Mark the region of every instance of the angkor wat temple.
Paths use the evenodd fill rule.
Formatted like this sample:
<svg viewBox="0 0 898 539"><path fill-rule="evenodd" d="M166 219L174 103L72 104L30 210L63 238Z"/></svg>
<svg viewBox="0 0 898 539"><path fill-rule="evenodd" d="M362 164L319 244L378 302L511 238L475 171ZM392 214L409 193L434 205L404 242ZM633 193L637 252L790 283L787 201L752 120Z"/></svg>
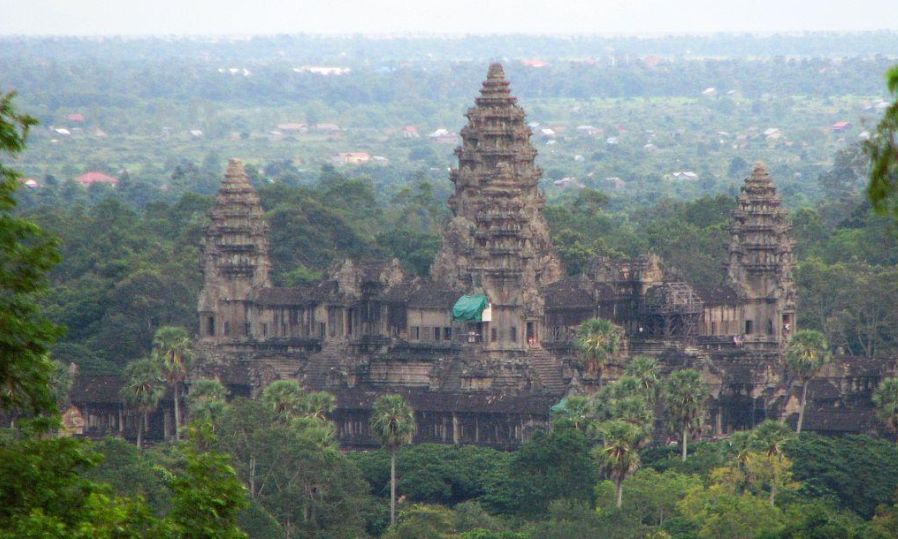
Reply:
<svg viewBox="0 0 898 539"><path fill-rule="evenodd" d="M452 213L428 279L413 276L394 260L348 260L333 267L325 280L293 289L271 286L267 223L258 198L238 159L230 161L205 233L203 260L204 286L198 301L199 324L196 344L200 358L191 377L217 377L236 395L254 396L275 379L296 379L308 390L325 390L337 396L335 419L341 441L348 446L369 446L368 411L377 395L388 392L405 394L419 418L416 441L487 444L499 447L514 447L549 420L549 408L566 394L592 391L598 380L577 366L573 332L582 321L596 317L612 320L626 331L626 355L644 354L658 357L666 370L689 366L702 370L713 389L709 426L714 434L750 427L768 417L793 419L799 403L780 364L785 344L795 328L796 299L789 218L766 167L758 163L743 185L731 221L728 260L718 283L691 283L653 254L629 260L597 258L583 275L567 276L554 249L542 210L546 200L537 186L541 176L524 111L512 95L501 65L492 64L462 132L457 165L449 174L455 190L448 202ZM805 429L832 432L867 431L876 427L868 397L883 372L883 362L842 357L811 385ZM472 297L486 299L473 316L453 316L453 306ZM621 370L613 365L604 375L612 380Z"/></svg>

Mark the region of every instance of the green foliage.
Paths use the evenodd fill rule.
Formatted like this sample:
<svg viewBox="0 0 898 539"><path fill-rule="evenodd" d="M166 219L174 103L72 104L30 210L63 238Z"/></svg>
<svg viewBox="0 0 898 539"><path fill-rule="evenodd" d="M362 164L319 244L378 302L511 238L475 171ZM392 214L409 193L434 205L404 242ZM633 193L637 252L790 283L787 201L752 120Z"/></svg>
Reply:
<svg viewBox="0 0 898 539"><path fill-rule="evenodd" d="M601 372L604 367L619 350L623 336L623 330L608 320L596 318L583 321L577 328L576 345L581 355L583 363L589 373L598 373L601 377Z"/></svg>
<svg viewBox="0 0 898 539"><path fill-rule="evenodd" d="M898 99L885 110L885 113L877 127L875 134L865 145L865 150L871 161L870 181L867 191L868 197L876 210L882 212L898 212L898 205L894 202L898 191L898 142L895 137L898 132ZM890 69L887 74L887 85L890 92L898 98L898 65Z"/></svg>
<svg viewBox="0 0 898 539"><path fill-rule="evenodd" d="M532 517L544 515L552 501L564 498L579 500L591 505L593 498L593 487L597 478L595 466L589 454L590 443L583 433L571 428L557 428L547 432L539 431L514 454L502 474L490 479L486 491L480 500L488 509L500 514L519 514Z"/></svg>
<svg viewBox="0 0 898 539"><path fill-rule="evenodd" d="M831 360L829 345L825 337L821 332L813 330L800 330L790 338L784 358L787 369L804 383L814 377L825 364Z"/></svg>
<svg viewBox="0 0 898 539"><path fill-rule="evenodd" d="M55 408L55 400L50 384L55 368L49 357L50 347L61 334L61 329L48 320L39 307L37 301L46 288L46 275L59 261L56 240L42 231L37 225L15 214L16 202L14 195L18 185L19 174L0 163L0 388L0 410L16 409L31 412L52 412ZM29 128L37 123L35 118L17 113L12 102L14 94L0 94L0 157L14 157L24 149Z"/></svg>
<svg viewBox="0 0 898 539"><path fill-rule="evenodd" d="M217 428L217 447L233 456L235 468L254 499L277 520L286 533L306 537L355 537L361 535L367 519L371 518L368 489L358 468L338 450L333 437L333 426L327 421L313 415L305 415L287 418L277 414L263 402L237 398L227 406Z"/></svg>
<svg viewBox="0 0 898 539"><path fill-rule="evenodd" d="M702 425L706 411L706 401L709 396L709 391L699 372L692 369L684 369L673 372L665 382L663 391L666 417L671 429L682 434L681 445L683 461L687 456L687 444L688 436L698 433Z"/></svg>
<svg viewBox="0 0 898 539"><path fill-rule="evenodd" d="M677 517L677 503L691 490L703 484L698 475L688 475L673 471L658 472L651 468L645 468L637 471L624 481L627 502L622 509L634 520L646 525L663 526L667 520ZM602 514L615 511L614 486L610 481L604 481L597 485L597 506Z"/></svg>
<svg viewBox="0 0 898 539"><path fill-rule="evenodd" d="M882 380L873 395L872 399L877 408L877 413L880 419L890 427L893 431L898 431L898 378L894 377L890 377Z"/></svg>
<svg viewBox="0 0 898 539"><path fill-rule="evenodd" d="M390 394L378 397L373 406L371 418L371 430L384 447L393 450L405 444L410 443L416 429L414 413L401 395Z"/></svg>
<svg viewBox="0 0 898 539"><path fill-rule="evenodd" d="M186 538L235 538L248 537L237 526L238 514L249 505L247 493L230 464L230 456L208 449L213 441L211 432L201 424L191 428L190 443L184 450L187 463L182 474L177 474L172 482L172 508L168 515L174 535Z"/></svg>
<svg viewBox="0 0 898 539"><path fill-rule="evenodd" d="M652 435L655 421L653 401L643 382L631 376L623 376L610 385L604 387L593 396L592 409L592 417L598 422L611 421L621 421L632 425L638 429L643 440Z"/></svg>
<svg viewBox="0 0 898 539"><path fill-rule="evenodd" d="M793 461L793 477L802 483L801 492L808 496L819 497L834 501L840 507L851 510L865 518L872 516L877 506L891 501L898 485L898 447L888 441L867 436L847 436L836 438L826 437L814 434L803 433L799 439L788 442L785 446L786 455Z"/></svg>
<svg viewBox="0 0 898 539"><path fill-rule="evenodd" d="M189 393L187 399L189 412L194 419L200 421L209 421L213 425L217 423L224 412L228 391L218 380L210 379L202 379L191 384Z"/></svg>
<svg viewBox="0 0 898 539"><path fill-rule="evenodd" d="M601 470L617 487L616 504L617 508L622 508L622 489L624 480L634 473L641 464L638 449L645 436L645 432L642 427L621 419L611 419L600 424L599 431L603 443L595 451L595 456Z"/></svg>

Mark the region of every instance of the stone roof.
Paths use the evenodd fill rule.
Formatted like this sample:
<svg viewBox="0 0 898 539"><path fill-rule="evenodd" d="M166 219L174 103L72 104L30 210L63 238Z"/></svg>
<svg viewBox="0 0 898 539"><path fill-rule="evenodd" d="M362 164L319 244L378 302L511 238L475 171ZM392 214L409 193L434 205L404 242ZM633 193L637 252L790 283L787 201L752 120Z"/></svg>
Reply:
<svg viewBox="0 0 898 539"><path fill-rule="evenodd" d="M603 283L592 283L579 276L567 277L543 287L546 309L568 309L589 308L596 305L595 290L599 291L599 299L613 299L613 291L610 286Z"/></svg>
<svg viewBox="0 0 898 539"><path fill-rule="evenodd" d="M408 292L408 299L409 307L428 309L442 309L451 310L454 304L463 293L463 292L453 289L443 284L430 281L422 281Z"/></svg>
<svg viewBox="0 0 898 539"><path fill-rule="evenodd" d="M122 386L122 381L120 377L116 375L80 375L75 378L69 394L70 400L75 403L119 403L123 401L118 392Z"/></svg>
<svg viewBox="0 0 898 539"><path fill-rule="evenodd" d="M255 303L265 306L296 305L303 305L325 301L333 297L336 290L336 283L333 281L322 281L322 282L296 287L274 287L259 289L254 292L254 297Z"/></svg>
<svg viewBox="0 0 898 539"><path fill-rule="evenodd" d="M703 282L699 283L691 284L693 289L704 302L707 305L713 306L718 305L735 305L739 303L738 293L729 283L713 283Z"/></svg>

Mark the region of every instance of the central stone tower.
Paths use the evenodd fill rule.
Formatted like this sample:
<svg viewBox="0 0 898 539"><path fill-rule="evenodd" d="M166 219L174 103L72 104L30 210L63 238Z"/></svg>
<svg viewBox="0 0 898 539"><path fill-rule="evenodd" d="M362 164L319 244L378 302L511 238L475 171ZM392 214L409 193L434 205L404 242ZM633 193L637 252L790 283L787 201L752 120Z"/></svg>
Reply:
<svg viewBox="0 0 898 539"><path fill-rule="evenodd" d="M543 301L540 288L563 277L562 265L552 245L548 228L542 213L545 200L538 188L541 170L535 163L536 151L530 142L531 131L525 122L525 113L511 94L502 66L496 63L491 65L474 106L467 111L468 124L461 131L462 145L455 150L459 165L449 173L456 190L448 202L454 217L444 235L442 247L436 258L431 271L434 280L448 283L456 289L487 295L492 306L491 341L503 348L520 348L538 341L538 322L543 316Z"/></svg>
<svg viewBox="0 0 898 539"><path fill-rule="evenodd" d="M728 275L742 301L742 330L746 347L776 349L785 344L795 328L795 286L793 280L793 264L791 226L788 216L765 165L759 161L742 187L738 200L738 207L732 212L731 239L729 249Z"/></svg>

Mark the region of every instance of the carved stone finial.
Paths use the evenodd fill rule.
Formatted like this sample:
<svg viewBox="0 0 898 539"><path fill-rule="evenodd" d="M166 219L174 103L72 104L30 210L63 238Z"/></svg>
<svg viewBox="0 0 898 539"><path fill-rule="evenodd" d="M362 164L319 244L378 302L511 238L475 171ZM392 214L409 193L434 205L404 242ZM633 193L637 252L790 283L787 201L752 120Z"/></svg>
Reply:
<svg viewBox="0 0 898 539"><path fill-rule="evenodd" d="M489 67L487 79L492 80L505 80L505 75L503 67L500 63L492 63Z"/></svg>

